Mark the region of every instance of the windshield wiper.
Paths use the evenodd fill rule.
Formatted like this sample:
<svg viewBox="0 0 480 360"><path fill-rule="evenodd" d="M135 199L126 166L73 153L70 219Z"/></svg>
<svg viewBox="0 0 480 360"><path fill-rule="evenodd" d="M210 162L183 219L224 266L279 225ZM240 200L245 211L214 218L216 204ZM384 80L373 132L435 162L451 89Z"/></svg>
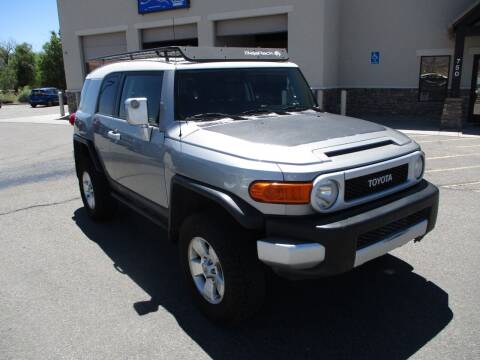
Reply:
<svg viewBox="0 0 480 360"><path fill-rule="evenodd" d="M234 120L243 120L244 118L240 116L236 115L227 114L221 113L199 113L201 114L196 114L185 118L185 120L196 121L209 121L217 119L226 118L230 118Z"/></svg>
<svg viewBox="0 0 480 360"><path fill-rule="evenodd" d="M315 106L311 107L306 106L292 105L293 106L289 106L282 108L282 111L288 111L286 112L292 111L299 112L308 110L312 110L318 112L322 112L322 110L318 107Z"/></svg>
<svg viewBox="0 0 480 360"><path fill-rule="evenodd" d="M250 109L239 113L238 115L248 115L265 114L276 113L276 111L265 109Z"/></svg>

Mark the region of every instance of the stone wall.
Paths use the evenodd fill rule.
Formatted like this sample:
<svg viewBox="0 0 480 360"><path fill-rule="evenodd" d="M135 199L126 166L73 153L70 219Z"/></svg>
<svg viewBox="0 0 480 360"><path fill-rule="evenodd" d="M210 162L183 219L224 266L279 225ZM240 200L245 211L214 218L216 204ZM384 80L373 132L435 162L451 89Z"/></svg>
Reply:
<svg viewBox="0 0 480 360"><path fill-rule="evenodd" d="M422 117L427 119L440 121L444 107L444 102L422 102L418 101L418 89L376 89L360 88L351 89L347 89L347 115L360 117L373 115L378 116L396 116L394 115ZM336 113L340 113L341 89L329 89L324 91L323 106L326 111ZM465 120L468 113L469 90L462 90L463 106L463 120Z"/></svg>
<svg viewBox="0 0 480 360"><path fill-rule="evenodd" d="M80 97L80 92L78 91L68 91L67 89L66 93L67 97L67 101L68 109L69 113L73 113L77 111L79 103Z"/></svg>

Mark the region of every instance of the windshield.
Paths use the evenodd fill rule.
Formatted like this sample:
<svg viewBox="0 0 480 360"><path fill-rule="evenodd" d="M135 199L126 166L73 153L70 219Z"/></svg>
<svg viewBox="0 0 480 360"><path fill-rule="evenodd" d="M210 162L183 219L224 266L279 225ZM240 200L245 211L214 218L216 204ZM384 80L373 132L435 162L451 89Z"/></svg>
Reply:
<svg viewBox="0 0 480 360"><path fill-rule="evenodd" d="M177 120L195 119L196 114L199 120L203 115L217 114L220 116L275 112L290 110L312 108L316 105L311 91L305 79L298 68L248 68L242 69L237 68L233 69L213 69L179 70L176 74L176 95L175 108Z"/></svg>

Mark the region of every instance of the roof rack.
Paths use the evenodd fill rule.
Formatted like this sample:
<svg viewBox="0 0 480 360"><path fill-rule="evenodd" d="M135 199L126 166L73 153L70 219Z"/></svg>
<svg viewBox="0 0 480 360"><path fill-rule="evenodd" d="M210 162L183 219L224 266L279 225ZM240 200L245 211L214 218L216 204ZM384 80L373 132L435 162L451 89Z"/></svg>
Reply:
<svg viewBox="0 0 480 360"><path fill-rule="evenodd" d="M147 59L158 59L162 61L169 62L187 61L194 62L210 62L233 61L276 61L283 62L288 61L289 57L286 49L256 48L239 48L217 47L189 47L171 46L169 47L163 47L146 50L130 52L102 57L96 58L89 61L103 65L114 62Z"/></svg>

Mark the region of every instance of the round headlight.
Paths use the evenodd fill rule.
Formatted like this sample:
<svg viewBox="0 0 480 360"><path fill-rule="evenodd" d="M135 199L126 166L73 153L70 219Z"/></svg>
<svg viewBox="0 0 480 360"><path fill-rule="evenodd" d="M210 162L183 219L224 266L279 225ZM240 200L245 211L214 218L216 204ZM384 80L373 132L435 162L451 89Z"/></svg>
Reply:
<svg viewBox="0 0 480 360"><path fill-rule="evenodd" d="M419 156L415 161L414 166L414 175L417 180L421 179L423 175L424 171L425 164L424 163L424 158L423 156Z"/></svg>
<svg viewBox="0 0 480 360"><path fill-rule="evenodd" d="M312 194L312 204L314 208L320 211L324 211L332 207L335 203L338 197L339 191L338 183L332 180L327 179L315 185Z"/></svg>

